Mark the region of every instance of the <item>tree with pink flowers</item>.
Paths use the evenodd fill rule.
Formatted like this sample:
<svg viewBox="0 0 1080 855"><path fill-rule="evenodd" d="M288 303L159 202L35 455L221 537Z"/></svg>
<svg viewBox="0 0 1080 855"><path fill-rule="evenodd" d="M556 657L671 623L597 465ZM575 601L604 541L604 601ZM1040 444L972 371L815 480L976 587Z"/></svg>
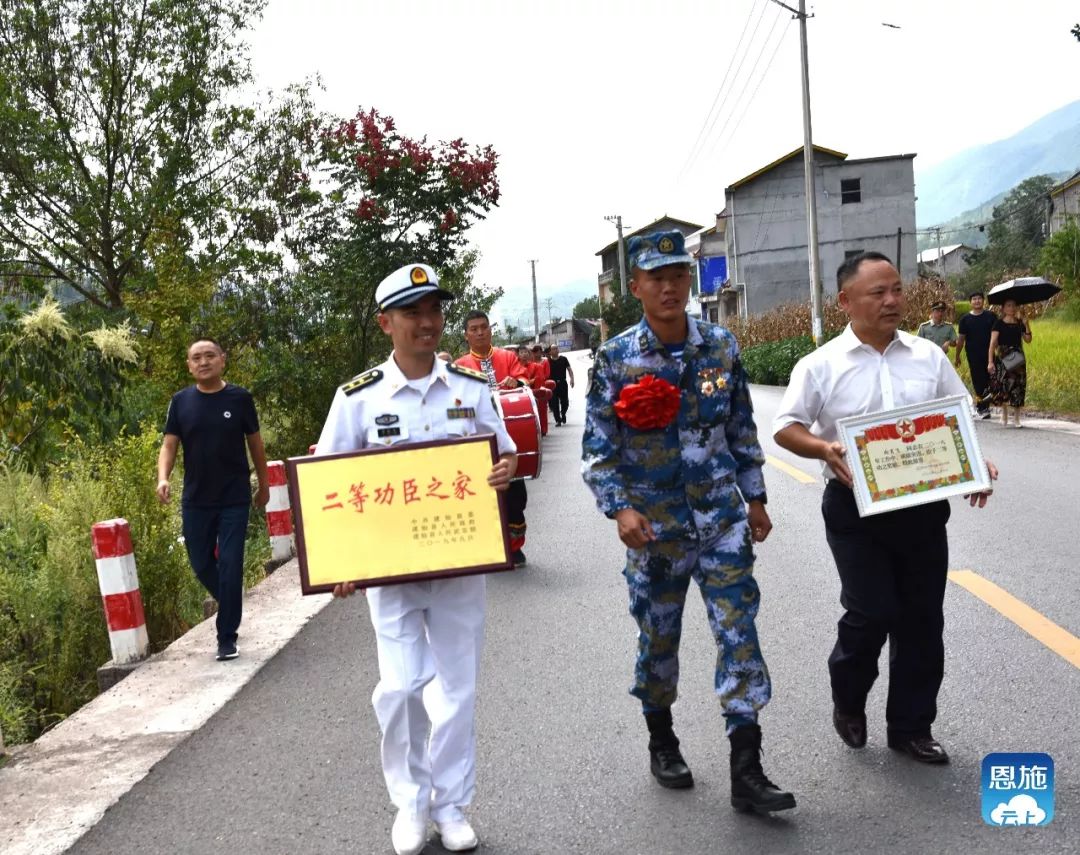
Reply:
<svg viewBox="0 0 1080 855"><path fill-rule="evenodd" d="M330 187L321 231L312 236L327 252L322 262L342 253L354 263L363 262L370 279L378 280L401 265L422 259L437 268L452 263L466 246L466 231L498 203L500 190L496 172L497 155L491 146L470 146L461 139L432 143L425 137L415 139L399 132L393 119L373 109L359 110L355 116L327 127L323 133L322 154Z"/></svg>

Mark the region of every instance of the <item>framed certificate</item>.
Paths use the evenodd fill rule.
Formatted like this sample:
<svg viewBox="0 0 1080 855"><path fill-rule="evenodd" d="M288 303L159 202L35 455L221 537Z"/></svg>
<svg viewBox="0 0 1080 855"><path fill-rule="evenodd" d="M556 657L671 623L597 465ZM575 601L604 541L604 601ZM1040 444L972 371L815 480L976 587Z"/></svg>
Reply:
<svg viewBox="0 0 1080 855"><path fill-rule="evenodd" d="M854 491L861 517L956 496L991 490L992 486L975 431L967 396L959 395L871 414L841 419L837 423L854 481Z"/></svg>
<svg viewBox="0 0 1080 855"><path fill-rule="evenodd" d="M512 569L503 494L490 487L485 479L498 455L494 435L481 435L460 439L435 441L287 459L288 485L294 519L303 594L328 593L338 583L351 582L367 587Z"/></svg>

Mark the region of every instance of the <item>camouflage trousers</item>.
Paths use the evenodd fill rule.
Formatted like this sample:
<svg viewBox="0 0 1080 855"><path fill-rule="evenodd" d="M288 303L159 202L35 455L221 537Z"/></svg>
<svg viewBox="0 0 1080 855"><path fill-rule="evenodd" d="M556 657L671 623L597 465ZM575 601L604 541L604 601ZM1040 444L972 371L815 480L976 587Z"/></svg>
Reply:
<svg viewBox="0 0 1080 855"><path fill-rule="evenodd" d="M734 524L718 538L703 542L692 540L656 541L639 550L629 550L625 572L630 594L630 612L638 623L639 631L635 681L630 693L641 701L645 712L668 708L676 701L679 670L678 656L685 599L691 578L698 583L718 650L714 685L726 716L755 721L757 712L768 703L772 692L769 676L759 645L754 621L759 608L759 589L752 574L753 559L749 544L748 522L744 519Z"/></svg>

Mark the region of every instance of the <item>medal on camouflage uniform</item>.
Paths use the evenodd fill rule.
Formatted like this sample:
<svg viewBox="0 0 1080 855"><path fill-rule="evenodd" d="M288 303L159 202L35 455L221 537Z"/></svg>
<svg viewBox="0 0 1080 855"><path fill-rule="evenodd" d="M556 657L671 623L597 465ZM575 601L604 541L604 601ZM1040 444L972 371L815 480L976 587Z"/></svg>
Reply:
<svg viewBox="0 0 1080 855"><path fill-rule="evenodd" d="M705 368L698 371L699 383L699 390L703 395L712 397L719 389L721 391L726 389L728 384L725 376L725 372L723 368Z"/></svg>

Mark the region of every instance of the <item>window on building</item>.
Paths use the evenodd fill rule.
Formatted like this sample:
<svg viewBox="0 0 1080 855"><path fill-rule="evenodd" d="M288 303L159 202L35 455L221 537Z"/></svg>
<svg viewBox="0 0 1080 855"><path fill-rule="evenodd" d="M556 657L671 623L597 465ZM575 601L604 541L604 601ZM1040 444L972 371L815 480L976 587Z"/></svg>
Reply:
<svg viewBox="0 0 1080 855"><path fill-rule="evenodd" d="M857 203L861 202L861 178L841 179L841 204Z"/></svg>

